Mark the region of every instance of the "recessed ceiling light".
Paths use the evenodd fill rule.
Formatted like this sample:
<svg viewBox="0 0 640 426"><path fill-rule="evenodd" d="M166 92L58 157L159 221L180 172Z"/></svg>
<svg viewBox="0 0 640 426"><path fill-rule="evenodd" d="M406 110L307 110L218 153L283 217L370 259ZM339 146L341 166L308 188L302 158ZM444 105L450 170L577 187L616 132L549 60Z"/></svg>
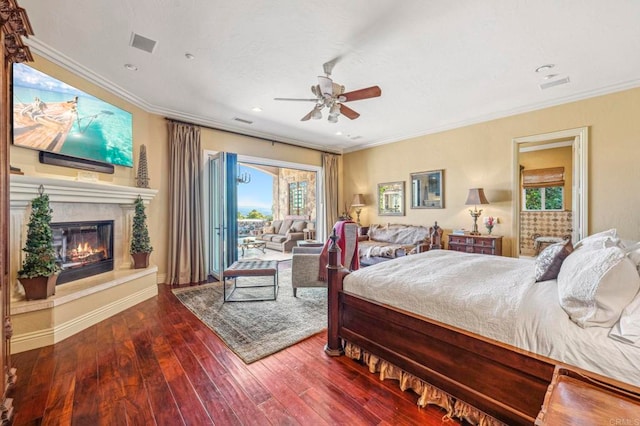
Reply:
<svg viewBox="0 0 640 426"><path fill-rule="evenodd" d="M545 80L549 80L553 78L558 76L558 74L549 74L544 77Z"/></svg>
<svg viewBox="0 0 640 426"><path fill-rule="evenodd" d="M337 131L335 134L339 136L343 134L342 133L341 131Z"/></svg>
<svg viewBox="0 0 640 426"><path fill-rule="evenodd" d="M124 67L128 70L133 71L137 71L138 69L138 67L132 64L125 64Z"/></svg>
<svg viewBox="0 0 640 426"><path fill-rule="evenodd" d="M543 65L537 68L536 68L535 72L537 73L550 70L551 69L556 65L554 64L545 64L547 65Z"/></svg>
<svg viewBox="0 0 640 426"><path fill-rule="evenodd" d="M254 108L253 106L252 111L257 112L262 112L262 108L257 106L255 107Z"/></svg>
<svg viewBox="0 0 640 426"><path fill-rule="evenodd" d="M189 53L185 53L185 58L191 60L195 59L195 56L193 54Z"/></svg>

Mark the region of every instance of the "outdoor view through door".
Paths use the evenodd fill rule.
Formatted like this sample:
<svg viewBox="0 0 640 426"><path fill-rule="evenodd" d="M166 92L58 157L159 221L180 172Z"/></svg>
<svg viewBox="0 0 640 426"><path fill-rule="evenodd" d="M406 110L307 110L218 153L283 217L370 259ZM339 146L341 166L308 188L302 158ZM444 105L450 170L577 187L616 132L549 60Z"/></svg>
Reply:
<svg viewBox="0 0 640 426"><path fill-rule="evenodd" d="M234 261L243 259L284 260L290 259L293 246L316 243L318 224L318 213L320 209L317 195L321 189L320 168L272 160L243 157L228 153L217 153L209 155L208 178L208 269L211 276L219 279L222 272Z"/></svg>

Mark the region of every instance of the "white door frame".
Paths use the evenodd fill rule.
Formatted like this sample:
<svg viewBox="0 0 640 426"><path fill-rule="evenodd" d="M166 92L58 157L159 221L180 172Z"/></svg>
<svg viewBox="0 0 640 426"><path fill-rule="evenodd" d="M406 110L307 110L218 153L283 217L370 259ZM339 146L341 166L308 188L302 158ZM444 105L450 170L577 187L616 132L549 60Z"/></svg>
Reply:
<svg viewBox="0 0 640 426"><path fill-rule="evenodd" d="M576 242L588 235L588 127L583 127L572 129L516 138L512 139L512 156L513 160L512 167L512 191L513 197L512 210L513 226L512 233L515 242L512 246L512 257L519 257L520 239L520 199L521 195L520 184L520 174L519 155L522 144L536 142L543 144L548 143L550 148L559 140L571 140L573 156L572 163L573 182L572 195L572 239Z"/></svg>

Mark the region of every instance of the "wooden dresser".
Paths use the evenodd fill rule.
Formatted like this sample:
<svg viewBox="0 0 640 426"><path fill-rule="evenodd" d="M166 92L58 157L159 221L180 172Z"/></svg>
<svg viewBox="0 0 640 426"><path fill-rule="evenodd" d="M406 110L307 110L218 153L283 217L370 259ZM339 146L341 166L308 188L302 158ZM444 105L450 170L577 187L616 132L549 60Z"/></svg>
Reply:
<svg viewBox="0 0 640 426"><path fill-rule="evenodd" d="M495 255L502 256L502 236L484 235L477 236L475 235L456 235L448 234L448 249L462 252L471 253Z"/></svg>

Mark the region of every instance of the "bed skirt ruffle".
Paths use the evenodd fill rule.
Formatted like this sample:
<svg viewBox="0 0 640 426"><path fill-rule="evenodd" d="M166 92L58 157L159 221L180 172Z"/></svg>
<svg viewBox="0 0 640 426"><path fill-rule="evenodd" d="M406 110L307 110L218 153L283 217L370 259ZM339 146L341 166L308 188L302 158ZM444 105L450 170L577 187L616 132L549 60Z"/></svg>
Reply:
<svg viewBox="0 0 640 426"><path fill-rule="evenodd" d="M346 357L359 361L366 365L371 373L379 373L380 380L390 379L397 380L402 391L410 389L420 396L417 401L418 406L436 405L447 411L442 420L454 418L463 419L473 425L486 426L504 426L505 424L470 405L425 382L419 378L372 354L349 342L343 341Z"/></svg>

